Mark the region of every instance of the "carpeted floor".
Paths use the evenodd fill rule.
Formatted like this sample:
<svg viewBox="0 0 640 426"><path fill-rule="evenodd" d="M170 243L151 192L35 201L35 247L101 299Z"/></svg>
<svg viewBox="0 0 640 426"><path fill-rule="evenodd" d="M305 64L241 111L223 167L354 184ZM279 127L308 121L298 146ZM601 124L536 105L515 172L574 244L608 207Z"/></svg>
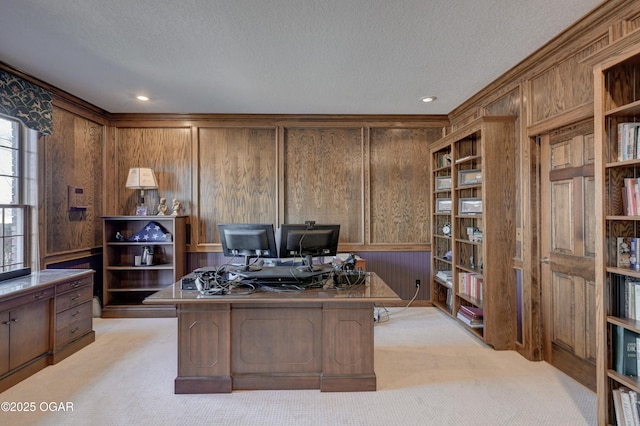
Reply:
<svg viewBox="0 0 640 426"><path fill-rule="evenodd" d="M6 412L3 403L0 423L8 425L131 425L312 425L466 425L596 425L596 397L594 393L544 362L530 362L513 351L495 351L480 342L452 320L434 308L407 308L392 308L375 327L375 366L378 390L374 392L324 393L317 390L268 391L235 391L231 394L175 395L173 389L177 369L176 338L177 319L95 319L96 342L58 364L47 368L0 394L0 402L19 407L36 407L32 412ZM61 407L67 411L52 411Z"/></svg>

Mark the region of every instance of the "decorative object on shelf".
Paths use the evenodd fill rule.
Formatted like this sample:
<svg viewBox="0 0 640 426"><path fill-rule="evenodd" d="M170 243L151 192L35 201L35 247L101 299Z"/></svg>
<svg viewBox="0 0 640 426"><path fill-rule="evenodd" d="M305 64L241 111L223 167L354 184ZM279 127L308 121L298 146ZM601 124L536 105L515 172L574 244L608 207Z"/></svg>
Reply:
<svg viewBox="0 0 640 426"><path fill-rule="evenodd" d="M116 231L115 239L118 241L122 242L126 240L126 238L118 231L117 233Z"/></svg>
<svg viewBox="0 0 640 426"><path fill-rule="evenodd" d="M129 241L140 242L164 242L171 241L171 234L169 233L159 224L157 222L151 221L140 230L129 238ZM144 258L143 261L144 264Z"/></svg>
<svg viewBox="0 0 640 426"><path fill-rule="evenodd" d="M136 215L148 215L149 211L144 202L144 189L157 189L158 187L155 175L151 168L144 168L136 167L134 168L130 168L126 184L126 189L139 189L140 191L139 203L137 206L135 211Z"/></svg>
<svg viewBox="0 0 640 426"><path fill-rule="evenodd" d="M461 198L460 200L459 211L460 215L477 215L482 214L482 199L476 198Z"/></svg>
<svg viewBox="0 0 640 426"><path fill-rule="evenodd" d="M166 198L161 196L160 201L158 208L158 212L157 214L158 216L162 216L166 215L168 208L167 204L166 203Z"/></svg>
<svg viewBox="0 0 640 426"><path fill-rule="evenodd" d="M449 198L441 198L436 200L436 212L439 213L450 213L451 211L451 199Z"/></svg>
<svg viewBox="0 0 640 426"><path fill-rule="evenodd" d="M437 192L438 191L451 189L452 185L451 177L449 176L437 176L435 184Z"/></svg>
<svg viewBox="0 0 640 426"><path fill-rule="evenodd" d="M153 265L153 251L151 247L149 246L144 246L143 249L142 259L141 260L142 264L149 265Z"/></svg>
<svg viewBox="0 0 640 426"><path fill-rule="evenodd" d="M443 224L441 228L442 235L447 236L451 236L451 224L447 222L448 223Z"/></svg>
<svg viewBox="0 0 640 426"><path fill-rule="evenodd" d="M182 207L180 201L174 198L173 200L173 204L172 209L173 210L172 215L177 216L175 215L180 215L182 212Z"/></svg>
<svg viewBox="0 0 640 426"><path fill-rule="evenodd" d="M482 170L478 169L474 169L470 170L460 170L458 174L458 184L461 186L470 185L474 185L482 183Z"/></svg>
<svg viewBox="0 0 640 426"><path fill-rule="evenodd" d="M482 242L482 231L477 228L473 227L467 227L467 234L469 241L474 242Z"/></svg>

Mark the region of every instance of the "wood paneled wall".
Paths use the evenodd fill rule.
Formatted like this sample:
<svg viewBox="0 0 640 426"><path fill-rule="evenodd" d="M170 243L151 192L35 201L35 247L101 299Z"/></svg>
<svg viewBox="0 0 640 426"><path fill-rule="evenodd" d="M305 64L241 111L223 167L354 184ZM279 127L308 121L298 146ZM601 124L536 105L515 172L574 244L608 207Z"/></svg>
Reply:
<svg viewBox="0 0 640 426"><path fill-rule="evenodd" d="M217 227L219 223L238 222L273 223L276 227L283 223L302 223L310 219L320 223L339 223L341 227L341 250L428 250L429 232L428 219L429 199L428 146L441 136L447 121L441 117L411 117L406 123L395 117L376 116L368 118L268 116L197 116L192 119L164 117L161 123L135 114L113 115L113 149L107 148L106 170L114 171L106 186L112 187L116 200L104 214L128 214L133 211L137 198L136 192L124 189L128 167L149 166L158 174L159 190L146 191L145 202L155 208L160 197L181 199L192 224L190 251L219 251L221 247Z"/></svg>
<svg viewBox="0 0 640 426"><path fill-rule="evenodd" d="M115 145L115 174L106 176L110 183L109 187L113 189L113 193L118 195L112 198L116 201L116 211L108 214L131 215L135 214L135 208L139 201L139 190L126 189L125 185L127 180L129 168L134 167L151 167L155 173L159 190L145 190L145 204L156 214L160 197L165 197L170 206L174 198L178 198L187 210L191 210L190 198L183 195L191 193L191 128L118 128L116 132Z"/></svg>
<svg viewBox="0 0 640 426"><path fill-rule="evenodd" d="M196 187L194 192L197 208L192 215L193 220L197 220L197 245L204 246L221 243L216 226L220 223L275 223L277 203L277 141L275 128L209 128L203 127L198 129L197 152L197 163L191 168L196 176Z"/></svg>
<svg viewBox="0 0 640 426"><path fill-rule="evenodd" d="M53 113L53 135L43 136L40 143L42 171L38 180L44 188L41 196L45 220L41 222L41 268L52 262L85 255L102 244L102 227L100 218L103 210L103 197L102 150L104 142L104 126L59 107L55 107ZM86 201L87 210L68 210L68 186L82 188Z"/></svg>
<svg viewBox="0 0 640 426"><path fill-rule="evenodd" d="M364 129L360 127L308 128L296 128L288 127L284 129L283 152L283 185L282 189L283 213L280 223L303 223L307 220L314 220L318 223L336 223L341 225L340 234L340 242L361 245L365 244L364 235L364 220L365 184L363 174L365 167L365 146ZM422 143L426 146L429 141L423 138Z"/></svg>

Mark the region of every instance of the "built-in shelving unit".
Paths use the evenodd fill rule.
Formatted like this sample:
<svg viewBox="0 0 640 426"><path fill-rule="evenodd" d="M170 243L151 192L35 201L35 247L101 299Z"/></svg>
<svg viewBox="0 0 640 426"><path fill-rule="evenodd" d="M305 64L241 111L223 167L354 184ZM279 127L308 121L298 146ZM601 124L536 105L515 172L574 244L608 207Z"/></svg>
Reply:
<svg viewBox="0 0 640 426"><path fill-rule="evenodd" d="M624 424L620 392L640 392L640 382L637 367L635 349L640 340L640 312L635 307L635 300L640 300L640 293L632 290L640 281L640 267L636 266L638 253L618 251L625 246L619 243L629 241L629 245L633 245L631 238L640 238L640 218L639 201L635 199L640 175L639 132L636 126L640 126L640 36L637 32L601 51L591 61L599 60L594 67L595 163L597 234L596 259L596 296L597 318L596 328L597 348L597 376L598 424Z"/></svg>
<svg viewBox="0 0 640 426"><path fill-rule="evenodd" d="M515 255L515 187L514 183L515 117L482 117L456 130L439 141L431 148L432 194L432 270L431 291L433 304L461 322L471 332L496 349L510 349L514 348L515 324L515 278L509 261Z"/></svg>
<svg viewBox="0 0 640 426"><path fill-rule="evenodd" d="M142 304L143 300L148 296L174 283L186 274L186 216L112 216L103 218L104 227L103 238L104 299L102 317L157 317L176 316L175 307ZM147 248L153 255L153 260L148 264L143 261L138 266L135 261L135 256L142 256ZM161 230L149 229L149 233L143 232L150 223L157 224ZM132 241L131 238L142 231L141 239Z"/></svg>

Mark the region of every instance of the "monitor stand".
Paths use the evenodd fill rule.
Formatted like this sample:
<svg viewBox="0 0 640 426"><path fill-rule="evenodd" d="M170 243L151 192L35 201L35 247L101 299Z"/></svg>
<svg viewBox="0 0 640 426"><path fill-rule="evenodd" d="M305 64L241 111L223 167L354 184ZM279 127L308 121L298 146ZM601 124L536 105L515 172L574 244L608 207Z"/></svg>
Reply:
<svg viewBox="0 0 640 426"><path fill-rule="evenodd" d="M311 255L306 255L302 266L298 266L297 269L302 272L316 272L321 271L323 270L325 265L314 265L313 262L313 256Z"/></svg>
<svg viewBox="0 0 640 426"><path fill-rule="evenodd" d="M235 268L233 272L253 272L262 270L262 267L258 265L251 265L250 262L251 256L245 256L245 260L244 265Z"/></svg>

